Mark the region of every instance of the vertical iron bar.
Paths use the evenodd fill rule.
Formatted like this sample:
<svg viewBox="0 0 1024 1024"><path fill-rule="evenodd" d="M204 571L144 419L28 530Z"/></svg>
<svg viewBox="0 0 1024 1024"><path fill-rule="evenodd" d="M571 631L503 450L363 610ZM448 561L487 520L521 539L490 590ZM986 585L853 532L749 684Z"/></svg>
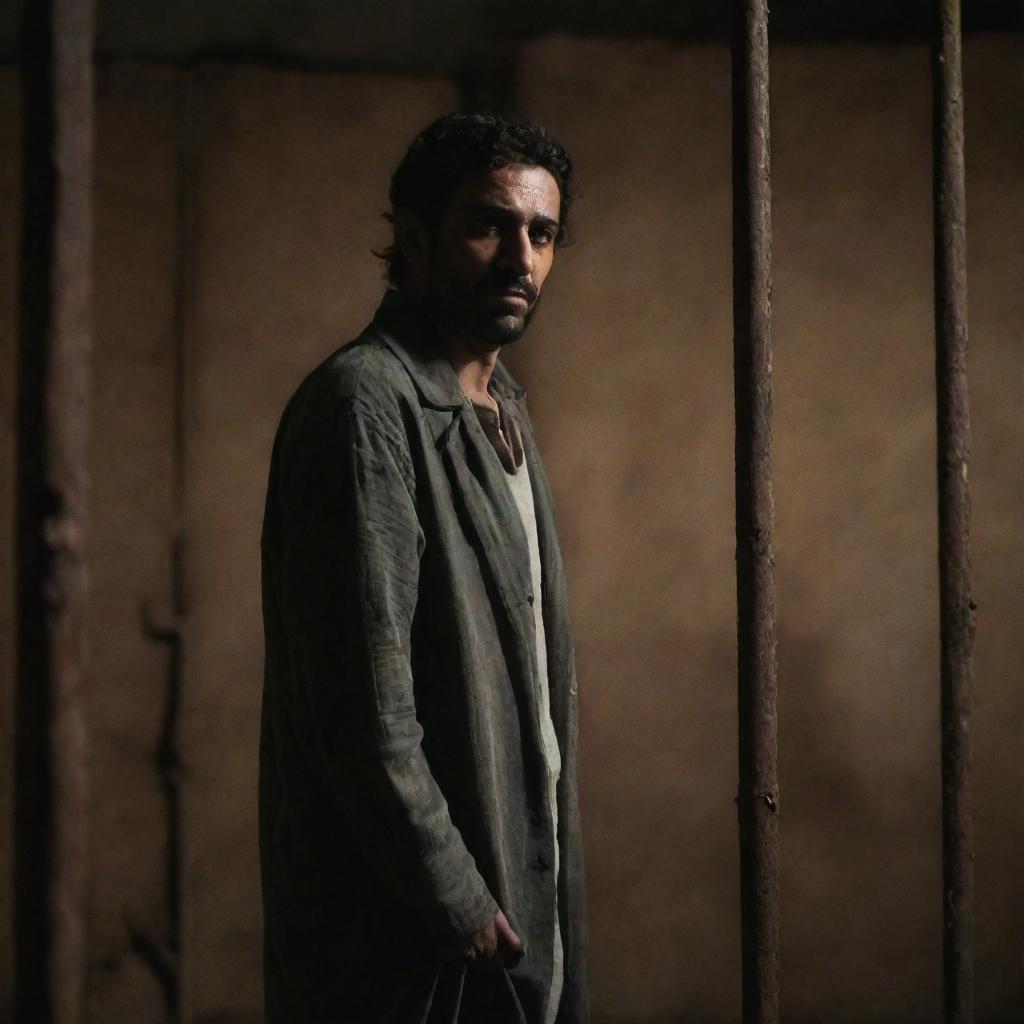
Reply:
<svg viewBox="0 0 1024 1024"><path fill-rule="evenodd" d="M94 93L93 72L94 0L40 0L26 5L21 66L24 111L18 420L18 562L19 626L16 764L16 1016L19 1021L71 1024L80 1020L85 957L84 923L87 876L87 759L83 685L83 642L87 583L85 546L88 491L87 454L91 340L92 168L94 137Z"/></svg>
<svg viewBox="0 0 1024 1024"><path fill-rule="evenodd" d="M738 655L739 779L738 797L741 881L742 1000L744 1024L775 1024L778 1020L778 875L777 680L771 465L772 396L770 318L771 278L770 166L769 161L769 67L766 0L733 0L732 13L733 279L734 345Z"/></svg>
<svg viewBox="0 0 1024 1024"><path fill-rule="evenodd" d="M961 13L959 0L937 0L935 34L932 53L933 85L934 234L940 610L941 767L943 816L943 913L944 1017L947 1024L970 1024L973 1020L973 988L974 878L973 821L969 783L972 719L974 607L971 594L969 463L970 455L970 423L967 377L967 348L964 136L961 55Z"/></svg>

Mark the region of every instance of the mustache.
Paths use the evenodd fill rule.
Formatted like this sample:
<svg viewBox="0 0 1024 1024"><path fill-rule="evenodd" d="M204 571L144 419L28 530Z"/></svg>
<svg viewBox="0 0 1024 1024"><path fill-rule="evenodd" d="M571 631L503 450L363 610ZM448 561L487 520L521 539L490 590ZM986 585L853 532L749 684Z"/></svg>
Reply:
<svg viewBox="0 0 1024 1024"><path fill-rule="evenodd" d="M491 292L501 292L509 290L521 291L531 304L535 302L539 294L537 289L529 279L512 274L498 272L489 274L478 283L481 290Z"/></svg>

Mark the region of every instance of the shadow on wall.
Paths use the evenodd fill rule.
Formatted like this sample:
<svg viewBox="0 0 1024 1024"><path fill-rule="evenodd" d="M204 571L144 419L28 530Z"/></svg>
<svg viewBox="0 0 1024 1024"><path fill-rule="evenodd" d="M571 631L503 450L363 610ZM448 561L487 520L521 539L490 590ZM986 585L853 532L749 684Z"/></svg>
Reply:
<svg viewBox="0 0 1024 1024"><path fill-rule="evenodd" d="M688 634L671 624L638 637L588 636L580 648L579 675L589 683L581 727L584 742L583 783L595 997L607 1020L705 1022L738 1019L740 982L738 829L736 809L736 643L733 631ZM828 639L782 628L779 637L781 827L782 1005L792 1004L791 1020L824 1022L863 969L865 954L844 948L884 918L886 912L871 880L885 865L890 818L879 810L879 798L839 690L830 687L839 653ZM645 1016L634 1017L637 989L645 991ZM863 856L864 849L881 851L878 857ZM586 755L600 750L600 764ZM935 1001L925 992L922 1007Z"/></svg>
<svg viewBox="0 0 1024 1024"><path fill-rule="evenodd" d="M870 785L861 767L866 752L857 746L850 732L842 692L829 688L829 665L836 655L825 637L792 631L780 625L778 633L779 687L779 771L781 788L780 807L784 816L781 844L786 844L786 833L819 828L826 824L839 825L844 833L861 834L871 831L877 819L877 800L871 796ZM798 791L798 799L789 801L786 789L791 786Z"/></svg>

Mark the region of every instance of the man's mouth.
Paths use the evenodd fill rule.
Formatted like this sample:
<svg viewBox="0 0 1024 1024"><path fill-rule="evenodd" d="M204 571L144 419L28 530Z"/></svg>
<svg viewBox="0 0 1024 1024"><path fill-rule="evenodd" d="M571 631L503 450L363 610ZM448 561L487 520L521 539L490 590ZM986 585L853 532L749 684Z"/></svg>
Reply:
<svg viewBox="0 0 1024 1024"><path fill-rule="evenodd" d="M532 283L519 278L519 280L499 282L488 290L500 300L519 305L529 306L536 301L537 292Z"/></svg>

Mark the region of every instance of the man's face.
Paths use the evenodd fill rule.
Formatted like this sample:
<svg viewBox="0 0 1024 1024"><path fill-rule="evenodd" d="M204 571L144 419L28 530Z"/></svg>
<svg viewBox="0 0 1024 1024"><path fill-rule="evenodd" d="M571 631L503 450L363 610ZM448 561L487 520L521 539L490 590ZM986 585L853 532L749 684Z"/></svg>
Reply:
<svg viewBox="0 0 1024 1024"><path fill-rule="evenodd" d="M452 197L436 233L430 233L420 283L424 296L441 323L483 346L501 345L517 340L526 329L553 261L561 197L555 178L544 168L514 163L463 181Z"/></svg>

